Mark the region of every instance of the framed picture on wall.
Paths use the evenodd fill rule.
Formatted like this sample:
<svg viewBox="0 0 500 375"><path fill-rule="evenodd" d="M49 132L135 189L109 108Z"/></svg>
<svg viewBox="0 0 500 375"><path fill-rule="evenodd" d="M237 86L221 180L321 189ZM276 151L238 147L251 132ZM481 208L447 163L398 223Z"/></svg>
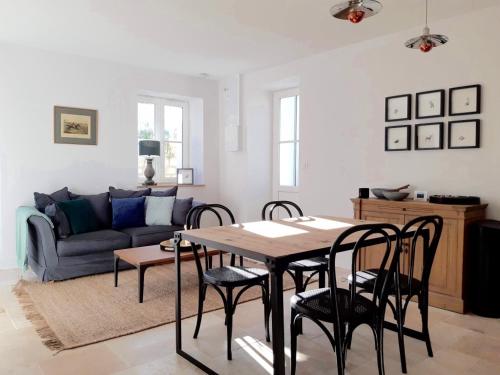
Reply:
<svg viewBox="0 0 500 375"><path fill-rule="evenodd" d="M97 145L97 110L55 106L54 109L54 143L89 145Z"/></svg>
<svg viewBox="0 0 500 375"><path fill-rule="evenodd" d="M473 114L479 114L481 111L481 85L469 85L471 86L466 86L451 88L449 91L449 112L450 116L457 116Z"/></svg>
<svg viewBox="0 0 500 375"><path fill-rule="evenodd" d="M388 122L410 120L411 118L411 94L406 94L404 95L393 96L385 98L385 121Z"/></svg>
<svg viewBox="0 0 500 375"><path fill-rule="evenodd" d="M419 124L415 126L415 150L436 150L443 149L444 145L443 135L444 131L444 123L440 122L441 123L435 123Z"/></svg>
<svg viewBox="0 0 500 375"><path fill-rule="evenodd" d="M180 185L193 185L194 181L193 176L193 168L178 168L177 171L177 184Z"/></svg>
<svg viewBox="0 0 500 375"><path fill-rule="evenodd" d="M416 118L421 119L439 117L443 117L445 113L445 90L435 90L433 91L421 92L416 94Z"/></svg>
<svg viewBox="0 0 500 375"><path fill-rule="evenodd" d="M455 149L480 148L480 120L463 120L461 121L450 121L448 124L448 149Z"/></svg>
<svg viewBox="0 0 500 375"><path fill-rule="evenodd" d="M411 125L402 125L400 126L390 126L385 128L385 151L406 151L411 150Z"/></svg>

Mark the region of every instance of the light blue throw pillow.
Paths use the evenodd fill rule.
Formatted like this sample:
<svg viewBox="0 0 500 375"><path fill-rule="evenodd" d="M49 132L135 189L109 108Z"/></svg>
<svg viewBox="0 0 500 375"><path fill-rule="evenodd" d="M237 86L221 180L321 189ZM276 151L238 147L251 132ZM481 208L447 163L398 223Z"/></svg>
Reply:
<svg viewBox="0 0 500 375"><path fill-rule="evenodd" d="M146 207L145 212L146 210L145 221L147 226L160 225L172 225L172 215L175 198L174 196L168 197L163 197L147 196L145 204Z"/></svg>

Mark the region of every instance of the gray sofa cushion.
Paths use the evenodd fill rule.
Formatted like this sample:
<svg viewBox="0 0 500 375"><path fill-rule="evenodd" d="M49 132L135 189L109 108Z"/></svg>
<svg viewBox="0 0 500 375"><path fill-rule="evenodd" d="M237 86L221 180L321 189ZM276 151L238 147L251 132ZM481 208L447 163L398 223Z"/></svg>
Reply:
<svg viewBox="0 0 500 375"><path fill-rule="evenodd" d="M97 221L99 228L106 229L111 228L111 205L109 200L110 194L107 192L99 194L91 195L79 195L69 192L70 200L80 199L84 199L88 200L94 211L96 215Z"/></svg>
<svg viewBox="0 0 500 375"><path fill-rule="evenodd" d="M175 186L171 188L166 190L152 190L150 195L152 196L161 197L169 197L171 196L175 197L177 196L178 186Z"/></svg>
<svg viewBox="0 0 500 375"><path fill-rule="evenodd" d="M61 239L57 241L57 252L60 257L79 256L89 254L115 250L117 249L130 248L130 236L124 233L112 230L98 230L100 231L89 232L70 236L65 239Z"/></svg>
<svg viewBox="0 0 500 375"><path fill-rule="evenodd" d="M121 231L125 233L131 237L132 241L132 247L146 246L158 244L162 241L173 238L174 232L179 230L183 230L183 226L165 226L160 225L154 226L141 227L122 229Z"/></svg>
<svg viewBox="0 0 500 375"><path fill-rule="evenodd" d="M34 197L35 205L38 210L43 213L47 205L54 203L59 202L70 200L69 192L67 186L55 192L50 194L34 192Z"/></svg>
<svg viewBox="0 0 500 375"><path fill-rule="evenodd" d="M130 198L134 198L143 197L151 195L151 188L147 188L143 190L130 190L118 189L112 186L109 186L109 192L112 200L113 199Z"/></svg>
<svg viewBox="0 0 500 375"><path fill-rule="evenodd" d="M186 222L186 218L189 211L192 207L193 197L185 199L176 199L174 203L172 219L172 224L179 225L183 226Z"/></svg>

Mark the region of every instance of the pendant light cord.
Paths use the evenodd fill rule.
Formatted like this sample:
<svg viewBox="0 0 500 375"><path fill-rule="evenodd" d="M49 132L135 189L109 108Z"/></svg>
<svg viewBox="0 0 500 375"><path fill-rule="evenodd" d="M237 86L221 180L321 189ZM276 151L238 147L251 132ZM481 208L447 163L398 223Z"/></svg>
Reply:
<svg viewBox="0 0 500 375"><path fill-rule="evenodd" d="M426 0L426 28L428 25L428 0Z"/></svg>

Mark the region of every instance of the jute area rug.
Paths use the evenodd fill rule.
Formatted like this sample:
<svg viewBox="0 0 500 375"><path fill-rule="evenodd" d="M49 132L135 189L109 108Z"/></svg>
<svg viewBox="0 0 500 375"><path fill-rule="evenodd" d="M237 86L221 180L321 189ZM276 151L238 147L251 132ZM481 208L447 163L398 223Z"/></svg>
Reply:
<svg viewBox="0 0 500 375"><path fill-rule="evenodd" d="M45 345L54 350L60 351L79 347L138 332L175 321L175 268L171 265L152 267L145 272L144 303L138 304L138 279L136 270L121 271L119 275L119 286L115 289L113 273L97 275L59 282L42 283L26 281L20 281L14 289L27 317L34 325ZM182 299L183 319L197 314L198 295L198 280L195 263L185 261L182 265ZM210 286L204 306L204 312L212 311L223 308L222 300ZM261 288L254 287L244 293L241 298L242 302L261 298ZM294 287L292 279L286 274L284 281L285 290Z"/></svg>

